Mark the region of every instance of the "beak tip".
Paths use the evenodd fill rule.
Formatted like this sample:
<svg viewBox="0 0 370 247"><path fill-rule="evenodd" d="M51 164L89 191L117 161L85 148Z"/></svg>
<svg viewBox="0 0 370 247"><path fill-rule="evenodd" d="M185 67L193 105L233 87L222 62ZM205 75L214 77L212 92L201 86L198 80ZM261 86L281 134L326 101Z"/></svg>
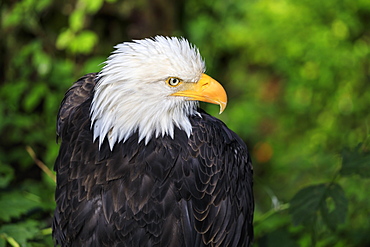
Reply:
<svg viewBox="0 0 370 247"><path fill-rule="evenodd" d="M220 114L224 111L226 107L226 103L224 102L219 102L220 109L219 114Z"/></svg>

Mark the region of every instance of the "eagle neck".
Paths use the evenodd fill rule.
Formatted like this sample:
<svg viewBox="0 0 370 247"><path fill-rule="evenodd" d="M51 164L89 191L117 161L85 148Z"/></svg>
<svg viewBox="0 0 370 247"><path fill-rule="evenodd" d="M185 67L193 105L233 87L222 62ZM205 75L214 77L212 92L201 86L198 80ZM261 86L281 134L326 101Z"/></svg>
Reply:
<svg viewBox="0 0 370 247"><path fill-rule="evenodd" d="M145 145L153 138L158 138L167 135L173 139L176 127L185 132L189 138L192 131L192 126L189 118L198 114L197 109L198 102L185 100L174 97L168 100L164 103L160 98L152 97L145 100L140 99L127 95L123 91L107 90L96 90L93 99L90 110L91 126L93 133L93 141L99 141L99 149L106 138L111 150L117 142L124 142L135 133L138 133L138 142L144 141ZM120 94L118 97L116 94Z"/></svg>

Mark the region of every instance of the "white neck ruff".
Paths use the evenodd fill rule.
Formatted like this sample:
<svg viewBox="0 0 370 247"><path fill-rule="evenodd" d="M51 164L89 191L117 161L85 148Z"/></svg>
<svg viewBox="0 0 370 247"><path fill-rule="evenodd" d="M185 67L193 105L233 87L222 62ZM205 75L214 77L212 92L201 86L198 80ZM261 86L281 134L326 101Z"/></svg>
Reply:
<svg viewBox="0 0 370 247"><path fill-rule="evenodd" d="M165 84L166 79L171 76L175 76L187 82L196 82L205 70L205 65L197 49L189 44L187 40L157 36L153 39L148 39L116 45L116 49L108 59L104 68L99 74L90 111L91 119L91 128L93 132L93 141L99 140L99 148L106 137L111 150L116 142L125 141L137 131L140 141L144 140L146 145L154 137L168 135L174 138L174 131L175 127L185 131L189 137L193 130L188 117L197 114L198 101L190 101L183 97L171 96L174 89Z"/></svg>

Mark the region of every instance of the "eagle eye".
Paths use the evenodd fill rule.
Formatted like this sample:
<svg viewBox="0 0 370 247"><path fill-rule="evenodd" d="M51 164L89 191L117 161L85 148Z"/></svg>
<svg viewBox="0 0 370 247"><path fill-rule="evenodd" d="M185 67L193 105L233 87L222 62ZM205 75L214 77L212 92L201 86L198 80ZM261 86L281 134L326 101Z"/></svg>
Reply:
<svg viewBox="0 0 370 247"><path fill-rule="evenodd" d="M182 80L176 77L171 77L166 80L166 81L169 86L174 87L178 86L182 81Z"/></svg>

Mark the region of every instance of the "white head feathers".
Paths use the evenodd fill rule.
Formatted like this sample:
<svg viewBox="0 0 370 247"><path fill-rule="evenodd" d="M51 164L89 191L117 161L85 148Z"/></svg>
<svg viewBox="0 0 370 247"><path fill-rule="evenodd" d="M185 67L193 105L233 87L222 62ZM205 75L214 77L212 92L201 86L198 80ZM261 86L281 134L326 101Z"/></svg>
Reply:
<svg viewBox="0 0 370 247"><path fill-rule="evenodd" d="M190 135L192 130L188 116L196 113L197 101L189 101L182 97L169 96L174 92L174 88L167 85L166 80L170 77L180 78L185 82L197 82L205 69L205 64L199 53L198 49L194 47L185 39L181 38L158 36L152 39L137 40L116 45L116 49L108 59L99 75L98 81L91 107L91 125L94 135L94 142L99 136L99 147L106 137L112 150L115 143L126 140L138 130L140 141L144 139L146 144L153 136L157 137L167 135L174 137L174 127L178 127Z"/></svg>

